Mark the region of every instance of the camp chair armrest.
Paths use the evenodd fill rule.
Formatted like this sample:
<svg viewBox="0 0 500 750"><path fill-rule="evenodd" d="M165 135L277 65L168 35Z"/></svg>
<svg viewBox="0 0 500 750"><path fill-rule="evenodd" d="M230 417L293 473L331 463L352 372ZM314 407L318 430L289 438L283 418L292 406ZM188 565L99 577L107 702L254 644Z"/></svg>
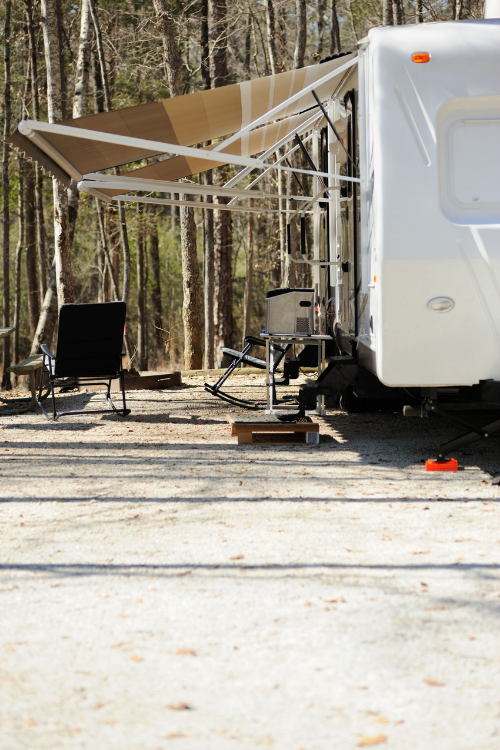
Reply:
<svg viewBox="0 0 500 750"><path fill-rule="evenodd" d="M51 352L47 345L42 343L40 346L40 348L43 354L47 356L51 359L55 359L54 356Z"/></svg>
<svg viewBox="0 0 500 750"><path fill-rule="evenodd" d="M246 336L244 339L245 343L250 343L254 346L259 346L264 347L267 345L266 344L265 340L257 338L257 337L250 336Z"/></svg>

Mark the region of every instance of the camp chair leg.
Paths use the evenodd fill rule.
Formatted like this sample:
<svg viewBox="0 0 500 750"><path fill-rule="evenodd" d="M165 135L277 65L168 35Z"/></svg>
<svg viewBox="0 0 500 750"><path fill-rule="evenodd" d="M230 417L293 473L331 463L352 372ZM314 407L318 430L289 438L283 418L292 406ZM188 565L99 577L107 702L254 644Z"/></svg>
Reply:
<svg viewBox="0 0 500 750"><path fill-rule="evenodd" d="M120 379L120 386L122 394L123 409L117 409L114 404L110 394L111 384L111 379L109 382L106 399L113 410L116 413L120 416L124 417L128 416L132 411L126 407L125 387L124 377L124 373L125 372L121 371L119 381Z"/></svg>

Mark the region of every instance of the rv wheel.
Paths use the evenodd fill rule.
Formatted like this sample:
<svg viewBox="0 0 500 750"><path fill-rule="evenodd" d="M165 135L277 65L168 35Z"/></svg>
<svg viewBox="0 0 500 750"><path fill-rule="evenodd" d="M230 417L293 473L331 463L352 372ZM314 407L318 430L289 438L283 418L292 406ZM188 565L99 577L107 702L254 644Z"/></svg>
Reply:
<svg viewBox="0 0 500 750"><path fill-rule="evenodd" d="M351 386L349 386L340 397L340 409L349 413L359 413L365 411L367 407L366 400L365 398L360 398L356 396Z"/></svg>

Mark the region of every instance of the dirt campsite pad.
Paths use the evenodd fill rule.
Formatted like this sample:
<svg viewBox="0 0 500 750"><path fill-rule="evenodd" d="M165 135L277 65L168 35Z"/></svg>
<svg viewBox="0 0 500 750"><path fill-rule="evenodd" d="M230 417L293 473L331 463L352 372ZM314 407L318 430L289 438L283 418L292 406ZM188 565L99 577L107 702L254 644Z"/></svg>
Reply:
<svg viewBox="0 0 500 750"><path fill-rule="evenodd" d="M186 385L169 391L145 391L128 394L132 414L126 421L111 414L67 418L53 424L37 413L0 418L1 499L0 638L0 746L2 750L78 748L211 750L216 749L342 750L373 745L401 750L497 750L500 745L500 570L499 486L494 483L500 468L499 441L477 443L458 455L461 470L455 473L425 473L423 461L455 430L439 420L407 419L391 411L350 415L332 409L320 423L320 445L238 445L226 420L227 413L244 414L203 392L203 378L187 378ZM237 395L263 396L261 375L231 379ZM98 404L102 393L70 393L59 397L65 405Z"/></svg>

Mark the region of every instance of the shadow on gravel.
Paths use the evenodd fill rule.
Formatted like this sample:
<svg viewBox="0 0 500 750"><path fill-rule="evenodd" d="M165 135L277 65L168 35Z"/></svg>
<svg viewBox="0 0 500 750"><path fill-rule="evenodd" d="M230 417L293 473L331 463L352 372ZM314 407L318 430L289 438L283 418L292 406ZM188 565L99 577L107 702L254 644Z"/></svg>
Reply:
<svg viewBox="0 0 500 750"><path fill-rule="evenodd" d="M315 563L306 563L274 564L270 563L261 565L222 563L209 564L183 563L158 565L138 564L125 565L113 564L56 564L16 563L0 565L0 572L45 572L53 575L76 576L108 575L143 576L149 575L162 576L186 575L191 572L204 571L238 572L242 570L258 572L311 571L435 571L466 571L492 573L500 570L500 564L488 563L450 563L392 564L349 564L322 562Z"/></svg>
<svg viewBox="0 0 500 750"><path fill-rule="evenodd" d="M249 503L257 504L264 502L309 504L308 503L332 505L340 503L345 504L417 504L425 506L434 503L456 504L478 502L486 502L490 504L500 504L500 498L474 499L467 497L458 496L454 498L430 498L425 499L407 496L399 498L391 497L384 497L380 498L367 496L362 498L344 497L319 498L315 497L290 497L286 498L265 496L259 498L251 497L217 497L200 495L187 497L181 496L158 498L119 495L97 489L94 493L88 492L84 495L51 496L46 498L38 496L32 497L25 497L13 496L0 498L0 505L12 502L19 503L89 503L93 500L97 502L93 507L97 508L99 503L105 504L114 503L131 503L136 507L141 503L152 505L163 505L192 504ZM101 479L100 475L90 476L85 479ZM69 479L65 475L62 479Z"/></svg>

